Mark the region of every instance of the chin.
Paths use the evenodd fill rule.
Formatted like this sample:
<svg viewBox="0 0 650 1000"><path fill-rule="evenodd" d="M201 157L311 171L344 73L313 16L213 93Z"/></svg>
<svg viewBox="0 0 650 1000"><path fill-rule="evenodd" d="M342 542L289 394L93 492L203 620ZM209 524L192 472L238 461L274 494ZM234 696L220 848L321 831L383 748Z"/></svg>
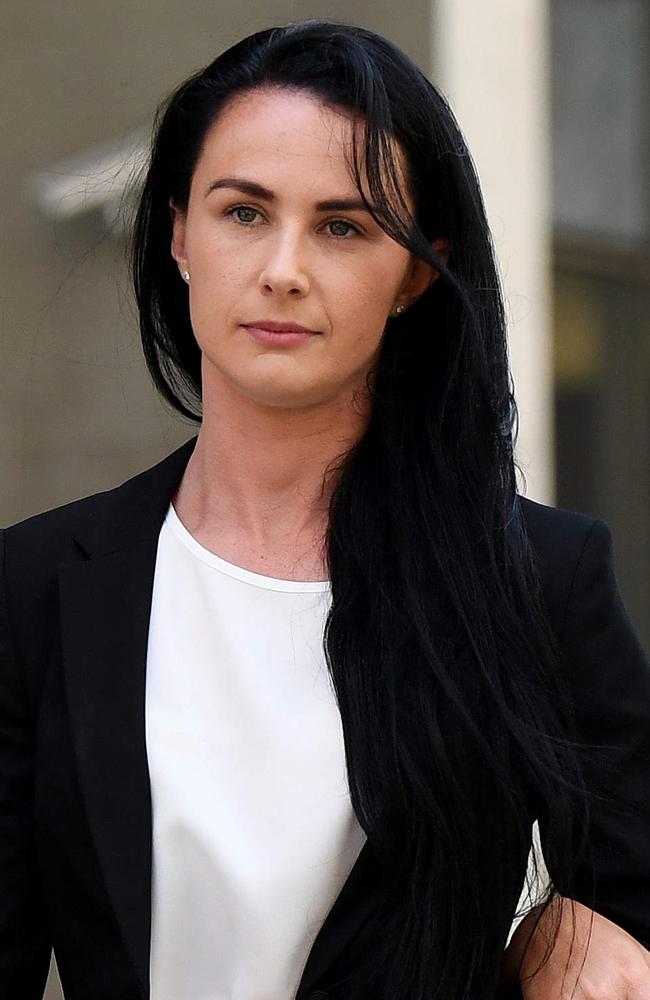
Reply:
<svg viewBox="0 0 650 1000"><path fill-rule="evenodd" d="M251 396L252 401L260 405L276 410L303 410L309 408L314 408L326 402L327 401L319 397L315 397L313 393L287 393L261 394L257 394L254 398Z"/></svg>

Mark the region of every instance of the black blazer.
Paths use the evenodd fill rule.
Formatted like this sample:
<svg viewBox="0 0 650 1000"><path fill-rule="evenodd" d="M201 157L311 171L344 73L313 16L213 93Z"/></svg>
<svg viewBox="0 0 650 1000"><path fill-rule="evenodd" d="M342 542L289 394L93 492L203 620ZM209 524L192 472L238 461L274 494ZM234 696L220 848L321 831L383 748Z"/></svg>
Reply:
<svg viewBox="0 0 650 1000"><path fill-rule="evenodd" d="M159 463L115 488L28 518L0 532L0 554L4 571L0 588L0 999L41 1000L53 946L66 1000L148 1000L152 816L144 727L145 659L157 541L164 515L196 442L195 436ZM519 497L531 541L538 558L549 612L566 658L583 740L610 745L615 767L587 775L592 788L623 787L631 818L604 811L595 815L593 837L599 881L598 908L650 947L650 669L620 597L613 568L610 531L604 522ZM367 842L318 934L303 971L298 999L339 997L329 984L354 963L361 929L372 908L375 871ZM511 888L514 910L525 872Z"/></svg>

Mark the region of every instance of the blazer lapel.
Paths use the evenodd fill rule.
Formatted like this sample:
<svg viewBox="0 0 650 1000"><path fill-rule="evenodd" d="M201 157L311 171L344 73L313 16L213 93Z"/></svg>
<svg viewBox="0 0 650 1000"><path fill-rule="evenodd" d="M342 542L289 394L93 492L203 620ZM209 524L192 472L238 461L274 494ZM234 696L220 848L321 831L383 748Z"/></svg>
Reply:
<svg viewBox="0 0 650 1000"><path fill-rule="evenodd" d="M64 675L81 789L107 889L144 997L149 997L149 962L152 814L145 736L145 682L147 642L158 536L166 510L197 440L193 438L157 465L100 498L74 536L88 558L59 566L59 583Z"/></svg>
<svg viewBox="0 0 650 1000"><path fill-rule="evenodd" d="M197 440L195 436L157 465L98 498L74 536L87 558L59 566L59 584L65 683L81 788L107 890L144 999L149 999L149 956L151 923L152 807L145 738L146 652L158 538L164 516ZM318 934L305 965L298 995L304 998L371 915L378 874L367 841Z"/></svg>
<svg viewBox="0 0 650 1000"><path fill-rule="evenodd" d="M151 839L152 833L150 791L144 737L144 692L147 631L152 584L151 575L156 553L156 539L148 539L139 544L86 562L64 565L60 571L61 610L65 679L72 731L82 791L106 885L138 978L143 985L147 984L150 916Z"/></svg>

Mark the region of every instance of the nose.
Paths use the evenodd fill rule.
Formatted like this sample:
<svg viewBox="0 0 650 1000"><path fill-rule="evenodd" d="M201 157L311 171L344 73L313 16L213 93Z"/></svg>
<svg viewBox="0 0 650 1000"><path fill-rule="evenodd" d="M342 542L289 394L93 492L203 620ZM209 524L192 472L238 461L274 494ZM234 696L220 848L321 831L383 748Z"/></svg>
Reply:
<svg viewBox="0 0 650 1000"><path fill-rule="evenodd" d="M306 295L310 288L310 281L307 271L304 247L297 232L287 231L283 235L269 238L265 246L265 260L259 276L259 283L262 288L282 296L289 295Z"/></svg>

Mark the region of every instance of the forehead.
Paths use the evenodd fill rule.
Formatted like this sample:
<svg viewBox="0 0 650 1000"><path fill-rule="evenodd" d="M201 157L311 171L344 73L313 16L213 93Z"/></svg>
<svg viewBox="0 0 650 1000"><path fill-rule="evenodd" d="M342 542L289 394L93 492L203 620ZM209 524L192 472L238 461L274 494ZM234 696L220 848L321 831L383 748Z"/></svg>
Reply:
<svg viewBox="0 0 650 1000"><path fill-rule="evenodd" d="M267 88L235 95L222 110L207 132L195 170L195 176L210 181L221 175L240 175L267 185L295 189L296 184L318 190L319 194L356 194L356 185L351 171L353 129L356 127L360 153L363 147L364 129L362 120L354 118L343 109L333 108L317 96L304 91L284 88ZM393 143L401 178L403 159L397 144Z"/></svg>

